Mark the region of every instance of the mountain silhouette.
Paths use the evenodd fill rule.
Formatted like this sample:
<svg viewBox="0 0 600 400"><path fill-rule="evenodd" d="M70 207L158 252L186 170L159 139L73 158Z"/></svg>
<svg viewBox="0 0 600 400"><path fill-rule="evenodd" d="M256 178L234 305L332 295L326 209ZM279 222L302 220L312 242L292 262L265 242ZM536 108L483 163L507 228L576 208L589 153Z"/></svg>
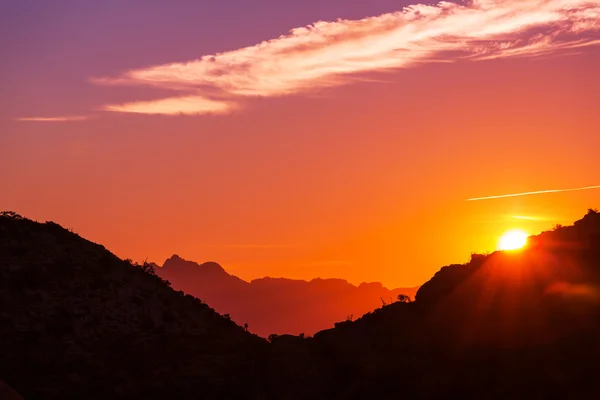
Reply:
<svg viewBox="0 0 600 400"><path fill-rule="evenodd" d="M171 397L175 385L180 396L194 396L202 392L204 398L240 397L255 382L252 353L266 343L216 312L196 298L173 290L160 278L116 257L101 246L88 241L52 222L41 224L12 215L0 217L0 379L17 390L26 399L78 398L87 399Z"/></svg>
<svg viewBox="0 0 600 400"><path fill-rule="evenodd" d="M383 301L391 304L401 293L413 298L418 288L401 288L389 290L380 283L365 283L355 286L342 279L314 279L310 281L266 277L248 282L226 272L218 263L210 262L200 264L182 259L176 254L165 261L161 268L156 268L156 273L172 284L173 288L200 298L221 314L227 314L240 325L248 324L251 331L265 337L271 334L297 334L313 335L315 332L333 327L335 323L349 318L358 317L381 306Z"/></svg>
<svg viewBox="0 0 600 400"><path fill-rule="evenodd" d="M267 341L250 333L194 297L175 291L164 279L154 274L152 265L133 265L53 223L40 224L11 214L0 215L0 379L27 399L83 398L278 399L382 399L397 398L536 399L540 398L600 399L600 380L596 377L600 350L600 213L591 209L579 222L531 237L525 249L473 256L467 264L445 266L419 289L414 300L391 303L352 321L341 321L311 337L272 334ZM213 263L207 269L222 276L223 270Z"/></svg>

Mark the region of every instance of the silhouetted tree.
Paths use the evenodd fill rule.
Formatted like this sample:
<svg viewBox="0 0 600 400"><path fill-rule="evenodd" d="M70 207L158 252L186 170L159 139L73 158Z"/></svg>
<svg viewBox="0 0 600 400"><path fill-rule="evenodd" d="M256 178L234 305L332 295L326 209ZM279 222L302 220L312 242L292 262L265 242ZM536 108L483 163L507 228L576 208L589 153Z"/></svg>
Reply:
<svg viewBox="0 0 600 400"><path fill-rule="evenodd" d="M273 333L269 335L267 339L270 343L272 343L277 339L279 335L275 333Z"/></svg>
<svg viewBox="0 0 600 400"><path fill-rule="evenodd" d="M143 271L148 273L152 275L156 275L156 271L154 266L153 264L148 262L146 258L141 266L141 268Z"/></svg>

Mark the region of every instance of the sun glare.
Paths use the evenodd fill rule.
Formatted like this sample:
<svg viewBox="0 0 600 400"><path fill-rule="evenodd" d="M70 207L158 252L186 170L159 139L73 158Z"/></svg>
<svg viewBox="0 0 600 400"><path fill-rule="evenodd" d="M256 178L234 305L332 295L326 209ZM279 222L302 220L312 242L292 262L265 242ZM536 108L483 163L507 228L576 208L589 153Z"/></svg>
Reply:
<svg viewBox="0 0 600 400"><path fill-rule="evenodd" d="M498 245L498 250L515 250L523 248L527 243L527 233L521 230L510 230L505 233L499 238Z"/></svg>

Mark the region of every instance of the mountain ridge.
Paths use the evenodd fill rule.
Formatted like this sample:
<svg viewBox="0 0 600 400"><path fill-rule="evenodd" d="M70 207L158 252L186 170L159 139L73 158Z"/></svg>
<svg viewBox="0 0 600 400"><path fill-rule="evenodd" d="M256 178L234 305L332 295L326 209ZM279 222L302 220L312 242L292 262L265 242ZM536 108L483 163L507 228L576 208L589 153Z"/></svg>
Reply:
<svg viewBox="0 0 600 400"><path fill-rule="evenodd" d="M311 335L323 329L333 327L335 323L350 318L357 317L378 307L383 303L392 303L400 293L414 298L417 288L402 288L388 289L379 282L364 282L357 286L339 278L316 278L309 280L303 280L275 277L265 277L246 281L229 273L217 263L213 262L198 263L184 259L177 255L173 255L164 262L162 267L156 268L156 273L169 282L177 289L201 298L222 314L227 314L240 325L248 324L250 330L264 337L274 334L300 334ZM267 307L271 312L271 317L266 317L264 311Z"/></svg>
<svg viewBox="0 0 600 400"><path fill-rule="evenodd" d="M591 209L580 221L531 237L529 245L519 251L499 251L486 255L473 254L469 263L444 266L420 288L414 301L400 301L383 306L356 319L339 322L313 336L271 335L268 341L252 334L196 298L173 289L147 265L139 266L117 258L102 246L90 242L52 222L43 224L13 216L0 216L0 379L29 400L62 398L121 399L149 397L227 399L386 399L401 396L409 398L521 399L542 398L594 399L600 397L597 362L600 357L600 213Z"/></svg>
<svg viewBox="0 0 600 400"><path fill-rule="evenodd" d="M252 371L252 354L266 344L265 340L249 333L196 298L171 289L165 281L134 264L121 260L102 246L86 240L52 222L39 223L14 215L0 215L0 358L0 378L19 391L27 399L44 398L128 398L141 396L170 395L173 379L182 379L177 391L187 397L201 389L209 398L229 392L232 397L239 397L242 390L236 383L258 380Z"/></svg>

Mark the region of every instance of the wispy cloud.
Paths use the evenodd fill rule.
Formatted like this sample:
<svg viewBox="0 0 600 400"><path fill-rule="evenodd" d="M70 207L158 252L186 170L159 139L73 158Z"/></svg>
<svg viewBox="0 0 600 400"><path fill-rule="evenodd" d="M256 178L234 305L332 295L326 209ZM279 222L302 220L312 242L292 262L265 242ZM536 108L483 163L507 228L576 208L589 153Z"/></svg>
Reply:
<svg viewBox="0 0 600 400"><path fill-rule="evenodd" d="M508 221L512 220L537 221L556 221L556 219L554 218L536 216L512 215L506 215L496 219L480 220L472 220L469 222L476 223L505 223Z"/></svg>
<svg viewBox="0 0 600 400"><path fill-rule="evenodd" d="M513 216L510 218L519 220L536 221L541 221L546 220L545 218L529 216Z"/></svg>
<svg viewBox="0 0 600 400"><path fill-rule="evenodd" d="M44 117L27 117L15 118L16 121L27 122L65 122L82 121L87 120L94 117L92 116L85 115L83 116L66 116Z"/></svg>
<svg viewBox="0 0 600 400"><path fill-rule="evenodd" d="M484 197L472 198L466 200L468 201L476 201L497 199L526 196L535 195L555 193L569 192L591 190L600 189L600 184L595 186L591 186L578 188L562 189L556 189L537 191L526 192L510 194L506 194L498 195Z"/></svg>
<svg viewBox="0 0 600 400"><path fill-rule="evenodd" d="M207 246L213 248L219 248L242 249L266 249L283 248L287 248L292 247L291 245L281 244L253 244L251 243L247 244L242 243L238 244L217 244Z"/></svg>
<svg viewBox="0 0 600 400"><path fill-rule="evenodd" d="M316 261L308 263L301 265L304 267L310 268L317 267L334 267L349 266L353 264L349 261L339 260L323 260L319 261Z"/></svg>
<svg viewBox="0 0 600 400"><path fill-rule="evenodd" d="M220 114L227 113L236 108L236 105L229 102L212 100L199 96L187 96L185 97L178 97L149 101L134 102L117 105L104 106L102 109L106 111L113 111L131 113L177 115L212 114Z"/></svg>
<svg viewBox="0 0 600 400"><path fill-rule="evenodd" d="M105 106L104 110L156 114L188 114L223 113L231 110L242 98L254 96L280 96L345 84L358 74L412 67L422 63L463 59L472 61L511 57L537 56L600 44L600 0L473 0L459 4L443 1L435 5L411 5L397 12L356 20L320 21L308 26L293 29L287 34L249 47L202 57L185 63L174 63L133 70L118 76L92 79L95 83L109 85L146 85L175 90L186 95L166 99Z"/></svg>

